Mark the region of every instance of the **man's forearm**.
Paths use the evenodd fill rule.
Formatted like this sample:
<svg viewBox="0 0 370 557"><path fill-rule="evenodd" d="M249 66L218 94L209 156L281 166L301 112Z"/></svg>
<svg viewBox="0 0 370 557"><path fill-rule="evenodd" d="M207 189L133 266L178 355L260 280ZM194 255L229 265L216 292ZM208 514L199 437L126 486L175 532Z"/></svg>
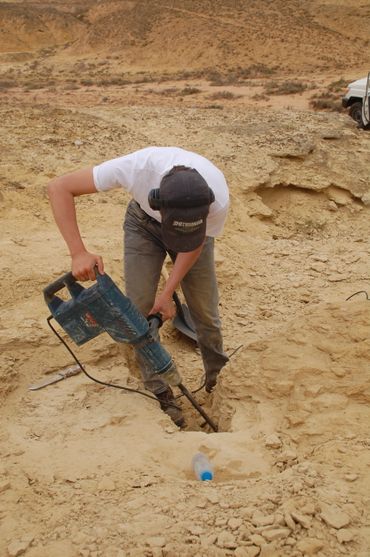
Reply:
<svg viewBox="0 0 370 557"><path fill-rule="evenodd" d="M169 277L166 282L163 292L171 297L174 292L184 277L198 259L200 255L203 248L203 245L196 249L188 253L182 252L177 254L175 262L173 268Z"/></svg>
<svg viewBox="0 0 370 557"><path fill-rule="evenodd" d="M63 188L60 179L56 179L49 184L48 189L49 198L55 221L68 247L71 256L86 250L81 237L77 222L74 198L73 194Z"/></svg>

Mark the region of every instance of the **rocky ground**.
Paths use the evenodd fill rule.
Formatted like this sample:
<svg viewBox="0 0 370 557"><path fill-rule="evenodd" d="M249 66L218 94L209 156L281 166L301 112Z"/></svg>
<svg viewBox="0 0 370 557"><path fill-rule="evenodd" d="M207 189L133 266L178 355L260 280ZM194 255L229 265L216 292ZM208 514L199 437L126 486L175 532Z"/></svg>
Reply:
<svg viewBox="0 0 370 557"><path fill-rule="evenodd" d="M211 85L206 74L169 81L153 80L137 83L142 67L130 83L97 85L67 82L76 63L80 63L80 79L88 78L87 53L80 60L67 49L15 58L16 43L3 54L3 78L16 75L17 80L4 86L0 111L3 131L1 141L0 239L2 258L0 334L0 379L2 410L0 433L0 555L36 557L228 557L367 557L370 549L370 439L369 234L370 190L369 186L370 134L356 127L344 112L315 112L310 104L312 94L323 91L336 80L333 63L324 76L320 71L302 74L299 81L316 85L293 94L266 94L269 76L258 76L251 83ZM231 191L231 209L224 233L215 245L226 353L232 355L212 396L200 390L194 396L220 428L214 434L184 398L180 399L188 424L184 431L175 427L153 399L96 384L82 373L39 391L28 391L29 385L74 362L46 324L49 313L42 296L43 288L69 269L69 256L53 222L44 187L53 176L149 145L178 145L209 157L225 172ZM121 220L129 197L123 191L78 199L78 214L86 244L104 257L106 270L123 289ZM126 349L103 335L80 348L70 344L92 377L130 388L142 388ZM162 342L175 359L186 385L195 392L202 383L202 365L196 345L167 322L162 331ZM199 450L209 455L216 475L211 483L196 481L191 466L192 456ZM90 40L74 20L87 51ZM317 14L327 14L331 4L321 2ZM93 2L89 17L99 18L99 8ZM293 81L279 72L273 82ZM209 99L215 90L224 94ZM38 87L30 86L36 75Z"/></svg>

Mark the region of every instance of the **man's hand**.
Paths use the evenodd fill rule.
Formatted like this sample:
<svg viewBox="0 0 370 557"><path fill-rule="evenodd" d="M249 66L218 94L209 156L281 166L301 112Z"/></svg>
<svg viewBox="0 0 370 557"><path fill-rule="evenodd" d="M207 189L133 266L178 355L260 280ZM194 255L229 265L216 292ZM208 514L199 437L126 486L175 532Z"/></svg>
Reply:
<svg viewBox="0 0 370 557"><path fill-rule="evenodd" d="M162 317L163 321L173 318L176 313L176 308L172 297L177 287L190 268L194 265L195 261L198 259L203 248L203 244L192 252L178 253L170 276L166 278L166 283L163 290L156 298L153 306L149 314L160 313Z"/></svg>
<svg viewBox="0 0 370 557"><path fill-rule="evenodd" d="M170 319L174 317L176 313L176 310L172 297L163 292L156 297L156 298L153 306L149 313L149 315L157 313L160 313L163 321Z"/></svg>
<svg viewBox="0 0 370 557"><path fill-rule="evenodd" d="M100 274L104 274L104 266L103 261L101 257L95 254L91 253L87 251L82 251L72 256L72 273L75 278L80 281L95 280L96 278L96 273L95 266Z"/></svg>

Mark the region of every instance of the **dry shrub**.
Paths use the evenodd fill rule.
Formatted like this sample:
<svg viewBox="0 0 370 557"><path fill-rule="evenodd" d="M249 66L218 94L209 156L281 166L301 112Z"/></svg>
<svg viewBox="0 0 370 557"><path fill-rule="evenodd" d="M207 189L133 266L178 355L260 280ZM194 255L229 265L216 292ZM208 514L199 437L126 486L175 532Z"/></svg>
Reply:
<svg viewBox="0 0 370 557"><path fill-rule="evenodd" d="M114 77L99 79L96 83L97 86L101 86L105 87L112 86L123 86L131 83L130 82L130 81L123 77L117 76L112 76Z"/></svg>
<svg viewBox="0 0 370 557"><path fill-rule="evenodd" d="M176 87L170 87L158 92L158 94L165 95L178 95L179 93L179 89ZM154 92L153 90L150 91Z"/></svg>
<svg viewBox="0 0 370 557"><path fill-rule="evenodd" d="M201 93L201 89L194 87L187 86L180 91L180 95L191 95Z"/></svg>
<svg viewBox="0 0 370 557"><path fill-rule="evenodd" d="M213 69L206 70L204 77L209 80L211 85L215 86L226 85L245 85L249 79L251 79L268 75L272 75L276 70L262 64L253 64L253 65L246 67L239 66L235 68L231 68L223 72Z"/></svg>
<svg viewBox="0 0 370 557"><path fill-rule="evenodd" d="M79 85L76 83L68 83L62 88L67 91L70 90L77 90L79 89Z"/></svg>
<svg viewBox="0 0 370 557"><path fill-rule="evenodd" d="M328 86L328 90L334 93L342 92L347 88L348 84L347 80L343 79L345 78L341 78L338 80L333 82Z"/></svg>
<svg viewBox="0 0 370 557"><path fill-rule="evenodd" d="M208 109L217 109L222 110L224 108L223 105L215 104L209 104L211 105L207 105L203 108Z"/></svg>
<svg viewBox="0 0 370 557"><path fill-rule="evenodd" d="M91 79L83 79L80 81L81 85L85 86L87 87L92 86L96 83Z"/></svg>
<svg viewBox="0 0 370 557"><path fill-rule="evenodd" d="M343 109L341 99L344 91L348 85L348 81L343 78L339 79L329 84L326 91L320 93L313 96L310 101L310 105L313 109L330 111L337 112L341 112Z"/></svg>
<svg viewBox="0 0 370 557"><path fill-rule="evenodd" d="M333 93L329 91L314 95L311 99L309 105L314 109L319 110L323 110L336 112L340 112L343 110L342 107L341 99L338 95Z"/></svg>
<svg viewBox="0 0 370 557"><path fill-rule="evenodd" d="M342 112L342 107L341 103L338 99L334 99L327 97L316 97L310 100L310 105L313 109L320 110L325 110L335 112Z"/></svg>
<svg viewBox="0 0 370 557"><path fill-rule="evenodd" d="M38 81L37 82L31 81L29 82L28 82L23 85L23 89L26 91L41 89L45 86L44 85Z"/></svg>
<svg viewBox="0 0 370 557"><path fill-rule="evenodd" d="M146 90L147 93L153 94L167 96L173 96L180 95L181 93L178 87L170 87L165 89L159 90L150 89L152 88Z"/></svg>
<svg viewBox="0 0 370 557"><path fill-rule="evenodd" d="M267 101L269 100L269 96L263 93L263 94L258 93L252 96L253 101L254 100L259 101L264 100L262 101Z"/></svg>
<svg viewBox="0 0 370 557"><path fill-rule="evenodd" d="M171 87L157 91L156 91L152 89L148 89L147 92L159 95L170 96L183 96L196 94L201 93L201 89L194 87L186 86L186 87L180 90L179 88L175 87Z"/></svg>
<svg viewBox="0 0 370 557"><path fill-rule="evenodd" d="M305 83L298 81L293 81L290 80L282 82L271 81L265 86L265 90L266 94L271 95L286 95L297 94L301 93L307 89L308 85Z"/></svg>
<svg viewBox="0 0 370 557"><path fill-rule="evenodd" d="M0 90L5 90L16 86L16 84L14 81L8 80L0 80Z"/></svg>
<svg viewBox="0 0 370 557"><path fill-rule="evenodd" d="M209 99L214 100L222 100L220 99L227 100L233 100L242 97L242 95L237 95L229 91L220 91L214 93L208 97Z"/></svg>

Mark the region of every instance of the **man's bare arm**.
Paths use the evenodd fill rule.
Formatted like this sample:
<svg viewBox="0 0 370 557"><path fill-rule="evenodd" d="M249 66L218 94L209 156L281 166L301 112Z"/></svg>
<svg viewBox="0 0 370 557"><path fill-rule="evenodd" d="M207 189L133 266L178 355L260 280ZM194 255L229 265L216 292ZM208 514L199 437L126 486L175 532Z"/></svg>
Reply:
<svg viewBox="0 0 370 557"><path fill-rule="evenodd" d="M48 193L55 220L60 231L68 247L72 260L72 273L79 280L95 280L95 274L94 268L96 264L100 273L104 273L104 268L102 258L95 254L88 252L82 240L77 221L75 203L74 198L81 195L96 193L96 189L94 184L92 168L87 168L53 179L48 185Z"/></svg>

